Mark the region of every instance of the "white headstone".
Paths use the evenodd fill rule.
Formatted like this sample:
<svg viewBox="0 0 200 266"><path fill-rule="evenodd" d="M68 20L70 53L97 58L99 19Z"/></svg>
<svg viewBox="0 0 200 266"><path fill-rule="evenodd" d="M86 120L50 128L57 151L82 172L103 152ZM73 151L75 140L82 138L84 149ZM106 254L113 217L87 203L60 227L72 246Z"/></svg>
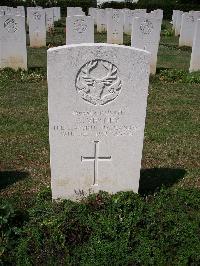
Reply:
<svg viewBox="0 0 200 266"><path fill-rule="evenodd" d="M176 19L175 32L175 36L179 36L180 35L181 25L183 11L178 10L176 14Z"/></svg>
<svg viewBox="0 0 200 266"><path fill-rule="evenodd" d="M0 10L2 13L2 15L5 15L5 6L0 6Z"/></svg>
<svg viewBox="0 0 200 266"><path fill-rule="evenodd" d="M24 16L25 18L25 10L23 6L19 6L16 8L14 8L15 14L16 15Z"/></svg>
<svg viewBox="0 0 200 266"><path fill-rule="evenodd" d="M5 9L5 15L16 15L13 11L15 10L13 9L15 8L11 7L6 6Z"/></svg>
<svg viewBox="0 0 200 266"><path fill-rule="evenodd" d="M112 16L112 13L114 9L112 8L105 8L107 18L109 17L107 16ZM116 9L115 8L115 10L116 10Z"/></svg>
<svg viewBox="0 0 200 266"><path fill-rule="evenodd" d="M130 35L131 35L132 20L132 16L131 11L130 9L123 9L122 12L123 10L124 18L124 33Z"/></svg>
<svg viewBox="0 0 200 266"><path fill-rule="evenodd" d="M146 14L146 10L144 9L134 9L136 10L132 10L132 12L133 18L138 17L144 17Z"/></svg>
<svg viewBox="0 0 200 266"><path fill-rule="evenodd" d="M42 7L38 6L34 7L27 7L27 25L29 25L29 17L32 11L40 10L44 9Z"/></svg>
<svg viewBox="0 0 200 266"><path fill-rule="evenodd" d="M182 16L181 29L180 31L179 46L188 46L192 47L193 40L195 27L196 21L194 15L193 15L189 13L184 13Z"/></svg>
<svg viewBox="0 0 200 266"><path fill-rule="evenodd" d="M135 17L144 17L146 14L146 10L144 9L136 9L134 10L125 10L124 13L124 33L131 35L132 30L132 26L133 20Z"/></svg>
<svg viewBox="0 0 200 266"><path fill-rule="evenodd" d="M107 15L105 10L103 9L99 9L95 12L97 12L96 18L97 22L97 32L102 33L102 32L106 32L107 28Z"/></svg>
<svg viewBox="0 0 200 266"><path fill-rule="evenodd" d="M61 8L59 7L57 7L57 10L58 20L61 20Z"/></svg>
<svg viewBox="0 0 200 266"><path fill-rule="evenodd" d="M196 16L196 18L200 19L200 11L190 11L188 12L194 16Z"/></svg>
<svg viewBox="0 0 200 266"><path fill-rule="evenodd" d="M136 9L133 11L141 14L145 14L147 11L147 9Z"/></svg>
<svg viewBox="0 0 200 266"><path fill-rule="evenodd" d="M81 7L67 7L67 16L72 16L81 15L85 15L85 13L83 12Z"/></svg>
<svg viewBox="0 0 200 266"><path fill-rule="evenodd" d="M172 29L175 30L176 24L177 14L178 10L173 10L172 21Z"/></svg>
<svg viewBox="0 0 200 266"><path fill-rule="evenodd" d="M46 28L47 32L51 32L54 28L54 17L53 8L45 8L46 20Z"/></svg>
<svg viewBox="0 0 200 266"><path fill-rule="evenodd" d="M12 16L7 15L3 16L0 16L0 51L1 49L0 56L0 66L1 68L8 67L15 69L21 68L22 69L27 69L27 58L26 39L25 22L25 18L21 16Z"/></svg>
<svg viewBox="0 0 200 266"><path fill-rule="evenodd" d="M96 26L97 22L97 12L98 8L94 8L92 7L90 8L89 9L89 16L90 16L94 19L94 23Z"/></svg>
<svg viewBox="0 0 200 266"><path fill-rule="evenodd" d="M30 47L41 47L46 46L46 32L45 15L45 11L46 10L43 9L39 10L31 11L29 15L29 31L30 43Z"/></svg>
<svg viewBox="0 0 200 266"><path fill-rule="evenodd" d="M149 13L146 13L144 17L148 19L153 19L151 18L155 19L158 19L162 21L163 17L163 13L161 11L163 10L155 10Z"/></svg>
<svg viewBox="0 0 200 266"><path fill-rule="evenodd" d="M86 195L91 192L106 191L112 193L120 191L138 191L142 153L149 79L149 53L144 51L122 45L100 44L80 44L48 49L48 95L50 147L51 179L53 199L62 199L66 198L76 200L82 195Z"/></svg>
<svg viewBox="0 0 200 266"><path fill-rule="evenodd" d="M196 71L200 71L200 19L198 19L196 24L194 36L192 50L190 65L190 72Z"/></svg>
<svg viewBox="0 0 200 266"><path fill-rule="evenodd" d="M145 50L149 51L151 54L150 68L151 74L156 74L157 56L158 51L160 38L161 24L161 20L152 18L151 19L143 18L135 18L133 21L132 33L131 42L131 46Z"/></svg>
<svg viewBox="0 0 200 266"><path fill-rule="evenodd" d="M121 10L118 10L114 9L110 11L109 12L107 16L107 43L116 44L123 44L123 37L124 15Z"/></svg>
<svg viewBox="0 0 200 266"><path fill-rule="evenodd" d="M92 17L88 16L70 16L66 18L66 44L70 44L89 43L94 43L94 20Z"/></svg>
<svg viewBox="0 0 200 266"><path fill-rule="evenodd" d="M59 14L59 7L53 7L53 11L54 21L58 21L60 19Z"/></svg>

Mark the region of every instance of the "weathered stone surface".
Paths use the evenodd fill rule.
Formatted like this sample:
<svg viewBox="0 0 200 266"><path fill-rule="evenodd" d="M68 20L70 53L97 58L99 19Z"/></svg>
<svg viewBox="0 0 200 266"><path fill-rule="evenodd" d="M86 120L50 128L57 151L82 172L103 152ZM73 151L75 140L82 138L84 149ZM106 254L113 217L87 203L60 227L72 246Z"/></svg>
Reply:
<svg viewBox="0 0 200 266"><path fill-rule="evenodd" d="M190 65L190 72L196 71L200 71L200 19L198 19L196 24L194 36L192 50Z"/></svg>
<svg viewBox="0 0 200 266"><path fill-rule="evenodd" d="M6 15L4 16L0 16L0 66L1 68L8 67L15 69L21 68L23 69L27 69L27 56L26 41L25 22L25 18L21 16L14 16Z"/></svg>
<svg viewBox="0 0 200 266"><path fill-rule="evenodd" d="M66 44L70 44L89 43L94 43L94 20L92 17L88 16L71 16L66 18Z"/></svg>
<svg viewBox="0 0 200 266"><path fill-rule="evenodd" d="M150 68L151 74L156 74L157 56L158 51L160 38L161 24L162 23L161 19L149 18L135 18L133 22L132 32L131 45L131 46L145 50L149 51L151 54L151 59Z"/></svg>
<svg viewBox="0 0 200 266"><path fill-rule="evenodd" d="M145 51L121 45L99 44L84 44L80 45L70 45L48 49L48 98L51 175L53 199L65 198L76 200L82 195L101 190L113 193L120 191L138 191L142 153L144 131L148 90L149 70L149 64L150 54Z"/></svg>

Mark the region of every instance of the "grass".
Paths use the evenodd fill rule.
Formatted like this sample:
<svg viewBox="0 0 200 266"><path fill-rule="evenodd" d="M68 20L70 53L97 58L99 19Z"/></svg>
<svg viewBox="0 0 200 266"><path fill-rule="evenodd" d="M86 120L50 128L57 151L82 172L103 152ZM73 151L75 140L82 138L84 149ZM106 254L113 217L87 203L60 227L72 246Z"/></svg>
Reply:
<svg viewBox="0 0 200 266"><path fill-rule="evenodd" d="M158 55L157 73L150 81L147 114L139 195L132 193L122 193L112 196L105 194L94 196L79 204L66 201L62 204L52 204L49 190L50 178L48 134L47 97L46 64L46 48L34 49L28 47L28 72L19 71L15 72L8 69L0 70L0 88L1 110L0 131L1 137L0 154L0 178L1 198L4 207L1 219L3 226L3 249L2 253L4 265L9 265L13 259L19 265L58 265L107 265L112 262L116 265L200 265L199 217L200 159L199 124L200 102L200 73L188 74L191 49L184 47L180 49L178 45L178 38L164 34L164 30L169 32L169 23L165 22ZM64 27L56 27L55 34L47 36L47 43L49 47L65 44L65 38ZM95 42L106 42L106 34L95 34ZM125 35L125 44L130 44L130 36Z"/></svg>

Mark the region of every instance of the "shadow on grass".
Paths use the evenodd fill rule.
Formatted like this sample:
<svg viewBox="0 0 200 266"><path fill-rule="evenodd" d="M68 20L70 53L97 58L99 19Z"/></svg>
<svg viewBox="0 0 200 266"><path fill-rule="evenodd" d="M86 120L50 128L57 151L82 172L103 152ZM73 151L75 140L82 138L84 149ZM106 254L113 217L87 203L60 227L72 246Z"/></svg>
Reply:
<svg viewBox="0 0 200 266"><path fill-rule="evenodd" d="M162 186L167 187L169 187L176 183L185 176L186 172L184 169L161 168L160 168L154 168L150 169L141 169L140 178L139 190L139 194L144 195L148 195L160 190Z"/></svg>
<svg viewBox="0 0 200 266"><path fill-rule="evenodd" d="M12 171L0 171L0 190L6 188L6 187L11 185L15 183L20 180L27 178L29 174L28 172Z"/></svg>
<svg viewBox="0 0 200 266"><path fill-rule="evenodd" d="M170 67L157 67L156 70L156 74L160 74L162 72L160 71L166 70L170 70L174 68Z"/></svg>

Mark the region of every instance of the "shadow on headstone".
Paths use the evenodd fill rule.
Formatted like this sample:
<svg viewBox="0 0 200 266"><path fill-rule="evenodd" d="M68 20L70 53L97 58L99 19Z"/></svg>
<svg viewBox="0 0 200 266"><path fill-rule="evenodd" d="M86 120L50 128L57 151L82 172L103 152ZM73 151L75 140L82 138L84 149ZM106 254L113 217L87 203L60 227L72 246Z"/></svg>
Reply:
<svg viewBox="0 0 200 266"><path fill-rule="evenodd" d="M27 178L29 174L28 172L12 171L0 171L0 190L6 188L6 187L15 183L20 180Z"/></svg>
<svg viewBox="0 0 200 266"><path fill-rule="evenodd" d="M184 169L162 168L153 168L151 169L141 169L140 176L139 190L139 194L143 195L147 195L152 194L160 190L162 186L167 187L169 187L176 183L185 176L186 172Z"/></svg>

